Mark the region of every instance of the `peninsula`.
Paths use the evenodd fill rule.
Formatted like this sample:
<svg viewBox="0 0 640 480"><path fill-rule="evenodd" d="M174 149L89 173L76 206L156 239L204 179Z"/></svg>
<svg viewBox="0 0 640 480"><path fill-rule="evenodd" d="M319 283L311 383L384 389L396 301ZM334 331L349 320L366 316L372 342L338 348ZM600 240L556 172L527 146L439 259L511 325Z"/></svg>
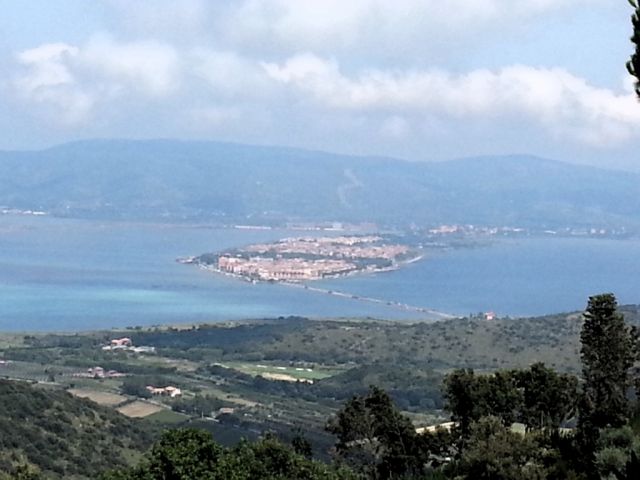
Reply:
<svg viewBox="0 0 640 480"><path fill-rule="evenodd" d="M338 277L360 273L369 273L393 270L404 264L421 259L420 253L407 245L392 243L383 236L374 235L289 238L269 243L254 244L217 253L207 253L199 256L178 260L184 263L194 263L205 269L242 278L249 281L264 281L292 283Z"/></svg>

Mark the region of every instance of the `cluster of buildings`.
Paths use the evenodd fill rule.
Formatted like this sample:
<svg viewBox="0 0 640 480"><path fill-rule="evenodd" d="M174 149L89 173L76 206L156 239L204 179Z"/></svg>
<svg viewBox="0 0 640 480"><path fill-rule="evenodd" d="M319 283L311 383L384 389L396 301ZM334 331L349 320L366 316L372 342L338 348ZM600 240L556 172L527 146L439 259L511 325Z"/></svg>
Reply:
<svg viewBox="0 0 640 480"><path fill-rule="evenodd" d="M132 340L127 337L112 339L108 345L102 346L102 350L107 351L114 351L121 350L130 351L136 353L155 353L155 347L151 346L134 346Z"/></svg>
<svg viewBox="0 0 640 480"><path fill-rule="evenodd" d="M383 238L376 236L341 236L339 237L299 238L291 238L268 244L257 244L246 247L242 251L250 253L280 255L289 255L293 254L306 255L316 255L334 258L381 258L390 260L409 251L408 246L395 244L394 245L378 244Z"/></svg>
<svg viewBox="0 0 640 480"><path fill-rule="evenodd" d="M23 210L14 208L6 207L0 207L0 214L7 215L23 215L42 216L47 215L47 212L34 210Z"/></svg>
<svg viewBox="0 0 640 480"><path fill-rule="evenodd" d="M556 229L534 228L527 228L507 226L494 227L490 226L452 224L450 225L445 224L437 226L423 229L427 235L438 237L471 237L494 236L508 237L535 236L547 236L580 237L584 236L589 237L622 237L626 236L630 233L623 227L616 229L597 227L561 227ZM412 230L421 230L421 229L413 225Z"/></svg>
<svg viewBox="0 0 640 480"><path fill-rule="evenodd" d="M378 260L393 262L400 256L409 252L409 246L396 244L381 244L382 237L370 235L368 236L351 236L304 238L291 238L272 243L256 244L221 254L217 258L216 269L221 272L235 275L254 280L271 281L291 281L312 280L343 275L359 270L374 268Z"/></svg>
<svg viewBox="0 0 640 480"><path fill-rule="evenodd" d="M86 372L82 372L73 374L74 377L91 378L101 379L108 378L118 378L127 376L127 374L113 370L105 370L103 367L97 366L88 368Z"/></svg>
<svg viewBox="0 0 640 480"><path fill-rule="evenodd" d="M150 386L146 386L146 390L150 392L152 395L161 396L169 396L170 398L174 398L182 396L182 392L181 389L173 386L159 387Z"/></svg>
<svg viewBox="0 0 640 480"><path fill-rule="evenodd" d="M247 258L228 256L219 256L217 267L222 272L263 281L288 281L320 279L324 277L345 274L356 270L356 265L344 260L331 260L327 259L315 260L307 260L299 258L278 259L263 257L255 257Z"/></svg>

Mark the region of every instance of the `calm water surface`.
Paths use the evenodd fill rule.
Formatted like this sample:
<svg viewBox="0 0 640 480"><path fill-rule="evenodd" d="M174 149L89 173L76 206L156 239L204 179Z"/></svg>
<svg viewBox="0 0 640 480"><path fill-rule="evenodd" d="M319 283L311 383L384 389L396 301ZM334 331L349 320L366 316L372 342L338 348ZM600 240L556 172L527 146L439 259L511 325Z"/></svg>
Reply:
<svg viewBox="0 0 640 480"><path fill-rule="evenodd" d="M420 318L417 314L380 305L277 285L248 283L212 274L191 266L176 263L175 258L294 235L301 233L273 230L252 231L173 225L152 225L5 216L0 218L0 330L75 330L121 326L195 322L294 315L339 317ZM627 241L549 238L502 241L483 248L462 249L430 254L426 259L399 271L377 275L319 282L322 287L460 314L491 310L504 315L522 316L582 309L589 294L613 290L622 303L640 303L640 241Z"/></svg>

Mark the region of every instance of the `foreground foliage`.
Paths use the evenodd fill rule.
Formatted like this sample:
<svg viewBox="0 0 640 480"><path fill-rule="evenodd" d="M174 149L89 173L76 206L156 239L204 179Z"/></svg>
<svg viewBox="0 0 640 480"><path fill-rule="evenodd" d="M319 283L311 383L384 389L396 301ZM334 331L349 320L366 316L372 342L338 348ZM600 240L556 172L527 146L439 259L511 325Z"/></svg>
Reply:
<svg viewBox="0 0 640 480"><path fill-rule="evenodd" d="M67 478L73 476L77 478L94 478L97 474L115 466L127 465L136 452L143 451L151 442L152 432L138 423L114 412L85 400L75 398L65 392L34 387L25 383L0 380L0 472L6 472L11 475L34 475L39 472L48 478Z"/></svg>
<svg viewBox="0 0 640 480"><path fill-rule="evenodd" d="M367 394L353 396L328 423L326 429L336 437L334 461L343 468L311 461L271 438L227 450L215 444L207 434L186 430L166 434L138 468L114 473L107 479L207 479L238 478L291 479L298 478L433 479L486 480L597 479L640 479L640 437L629 421L640 409L631 389L633 364L640 351L635 330L626 325L612 294L590 297L581 334L582 346L583 378L558 372L537 362L528 368L498 371L488 374L477 374L471 369L456 370L445 377L443 391L453 422L449 429L439 428L418 433L407 416L400 412L389 395L378 387L371 387ZM578 420L578 429L560 429ZM521 422L523 429L518 432L514 422ZM298 438L298 446L305 444Z"/></svg>
<svg viewBox="0 0 640 480"><path fill-rule="evenodd" d="M168 430L134 467L128 467L126 455L145 443L144 431L136 439L132 433L137 424L83 402L65 405L72 398L61 392L51 392L11 382L1 384L0 409L3 470L18 478L93 476L108 467L116 468L102 478L106 480L199 479L424 479L516 479L640 479L640 407L636 389L638 382L636 366L640 353L637 331L628 325L612 294L590 297L583 319L560 319L581 342L574 347L583 367L557 370L538 361L506 369L464 368L435 372L427 368L389 370L394 363L357 366L310 385L304 382L274 382L220 365L193 366L193 379L218 379L221 388L233 384L244 392L263 391L261 402L286 397L290 403L311 406L310 416L329 418L324 436L335 441L331 451L316 442L315 430L297 427L288 435L265 433L254 443L243 441L233 447L221 446L218 435L192 429ZM193 330L143 333L150 342L172 342L168 347L177 354L180 341L194 354L207 354L201 342L224 344L224 329ZM208 428L231 422L245 422L246 414L221 414L215 423L203 415L224 404L215 396L195 391L191 397L171 401L173 409L201 415L202 420L190 419L192 425ZM411 400L414 391L428 387L429 397L444 405L453 420L447 426L417 430L413 423L421 403ZM371 342L375 335L396 335L403 328L411 328L416 335L423 326L398 327L380 324L364 324ZM241 327L272 345L282 344L271 325ZM123 384L134 391L152 379L146 365L140 365L140 373ZM249 346L240 338L227 347L232 357ZM395 384L396 389L388 393L381 387L366 387L366 381ZM508 324L485 323L485 330L499 331ZM305 320L296 321L305 332L318 328ZM472 328L473 322L451 323L452 328ZM443 377L441 392L434 392L433 384ZM324 415L312 409L327 404ZM335 324L334 333L341 332L345 325ZM340 402L342 406L337 412L329 407ZM5 433L13 429L18 432L17 438ZM271 424L257 423L264 432ZM229 329L227 340L239 331ZM28 338L29 342L43 342L38 338ZM48 342L70 341L63 337ZM44 350L60 348L54 343ZM311 459L315 453L323 462ZM349 326L349 335L358 330ZM74 338L80 345L87 340Z"/></svg>
<svg viewBox="0 0 640 480"><path fill-rule="evenodd" d="M636 0L628 0L634 10L631 18L633 29L631 41L634 45L634 51L626 64L629 74L635 77L635 84L634 86L636 95L640 100L640 6Z"/></svg>
<svg viewBox="0 0 640 480"><path fill-rule="evenodd" d="M356 479L355 475L346 469L334 467L308 459L273 438L266 438L254 443L242 442L234 448L226 449L215 443L208 433L189 428L166 432L140 465L134 468L116 471L103 476L103 480L153 480L157 479L194 480L231 480L275 479L341 480Z"/></svg>

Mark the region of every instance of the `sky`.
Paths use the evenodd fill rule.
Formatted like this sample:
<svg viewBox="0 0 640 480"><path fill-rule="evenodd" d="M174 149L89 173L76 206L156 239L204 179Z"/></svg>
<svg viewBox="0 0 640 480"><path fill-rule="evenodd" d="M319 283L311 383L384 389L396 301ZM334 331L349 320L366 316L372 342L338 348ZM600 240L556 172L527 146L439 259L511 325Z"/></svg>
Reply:
<svg viewBox="0 0 640 480"><path fill-rule="evenodd" d="M379 155L422 161L481 155L523 153L608 168L640 170L640 103L634 98L632 79L626 74L625 63L632 50L630 16L632 7L622 0L67 0L0 0L0 149L33 149L85 138L166 138L228 141L251 144L281 145L352 154Z"/></svg>

